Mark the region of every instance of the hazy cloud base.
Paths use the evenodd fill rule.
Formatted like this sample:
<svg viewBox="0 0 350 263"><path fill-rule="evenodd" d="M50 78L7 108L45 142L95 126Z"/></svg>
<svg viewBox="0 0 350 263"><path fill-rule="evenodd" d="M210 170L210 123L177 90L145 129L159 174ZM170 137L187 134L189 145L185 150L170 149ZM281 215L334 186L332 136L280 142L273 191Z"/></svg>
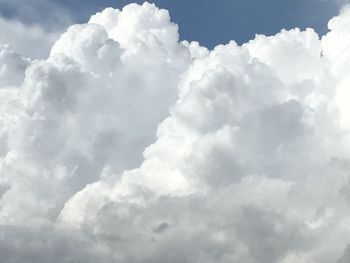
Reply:
<svg viewBox="0 0 350 263"><path fill-rule="evenodd" d="M350 173L350 152L349 148L350 114L350 7L344 8L340 14L329 22L330 33L320 38L313 29L282 31L274 36L260 36L239 47L234 41L210 51L195 42L178 42L178 27L171 22L167 11L146 3L128 5L122 11L109 8L93 16L87 24L72 25L53 46L47 60L32 60L15 52L8 46L0 46L0 263L25 262L126 262L179 262L311 263L348 262L350 258Z"/></svg>

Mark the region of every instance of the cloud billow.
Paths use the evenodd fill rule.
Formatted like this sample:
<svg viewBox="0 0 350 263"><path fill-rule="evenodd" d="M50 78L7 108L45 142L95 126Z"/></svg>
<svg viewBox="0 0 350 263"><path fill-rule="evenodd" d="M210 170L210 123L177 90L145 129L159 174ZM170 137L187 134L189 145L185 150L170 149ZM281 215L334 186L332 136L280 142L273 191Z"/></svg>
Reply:
<svg viewBox="0 0 350 263"><path fill-rule="evenodd" d="M209 50L195 42L179 41L177 25L171 22L167 11L146 3L142 5L131 4L120 10L109 8L91 17L88 23L72 26L56 41L47 60L30 60L11 50L9 46L0 46L0 243L0 262L187 262L306 263L347 262L349 258L350 183L349 120L350 8L345 8L329 22L330 32L320 38L313 29L284 30L273 36L258 35L252 40L240 46L233 41Z"/></svg>

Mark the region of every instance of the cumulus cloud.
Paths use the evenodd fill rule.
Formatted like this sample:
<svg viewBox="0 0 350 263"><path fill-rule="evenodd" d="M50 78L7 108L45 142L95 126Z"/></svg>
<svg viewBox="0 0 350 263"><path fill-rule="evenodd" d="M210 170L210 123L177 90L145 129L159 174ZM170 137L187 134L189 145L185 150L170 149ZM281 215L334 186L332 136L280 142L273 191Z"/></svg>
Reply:
<svg viewBox="0 0 350 263"><path fill-rule="evenodd" d="M313 29L283 31L273 36L257 35L254 39L240 46L233 41L209 51L195 42L179 42L177 25L171 22L167 11L146 3L142 5L132 4L120 10L109 8L91 17L88 23L71 26L54 44L47 59L31 61L3 45L0 49L0 173L0 262L185 262L310 263L347 262L349 257L350 183L349 170L350 166L349 137L350 128L348 98L350 52L350 9L346 8L329 22L330 33L320 38Z"/></svg>

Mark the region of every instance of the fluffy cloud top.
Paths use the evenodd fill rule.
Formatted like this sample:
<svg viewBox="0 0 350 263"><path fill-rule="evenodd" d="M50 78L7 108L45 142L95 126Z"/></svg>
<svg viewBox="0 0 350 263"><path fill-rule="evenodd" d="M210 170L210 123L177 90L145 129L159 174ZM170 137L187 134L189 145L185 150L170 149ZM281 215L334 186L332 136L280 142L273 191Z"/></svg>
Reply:
<svg viewBox="0 0 350 263"><path fill-rule="evenodd" d="M171 262L322 263L349 261L350 229L350 153L349 149L350 115L349 97L350 77L350 9L346 8L329 22L330 33L320 38L312 29L282 31L274 36L258 36L240 47L234 41L210 51L195 42L179 42L177 26L171 22L167 11L146 3L142 5L131 4L120 10L108 8L92 17L88 23L70 27L53 46L48 59L31 61L11 50L8 45L0 48L0 262L126 262Z"/></svg>

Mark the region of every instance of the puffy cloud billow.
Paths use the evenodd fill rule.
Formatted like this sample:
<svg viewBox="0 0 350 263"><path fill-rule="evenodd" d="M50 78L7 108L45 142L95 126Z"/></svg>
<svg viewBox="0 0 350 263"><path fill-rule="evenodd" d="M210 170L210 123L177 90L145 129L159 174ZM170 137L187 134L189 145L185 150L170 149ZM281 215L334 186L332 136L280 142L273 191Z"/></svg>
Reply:
<svg viewBox="0 0 350 263"><path fill-rule="evenodd" d="M321 37L312 29L283 30L274 36L257 35L254 39L240 46L233 41L209 50L195 42L179 41L177 25L171 22L168 12L147 3L141 5L131 4L120 10L109 8L92 16L87 24L72 25L53 46L47 60L33 60L16 53L7 45L0 46L0 263L24 262L33 263L49 262L192 263L236 262L255 263L341 263L350 261L350 10L347 6L329 22L329 33Z"/></svg>

